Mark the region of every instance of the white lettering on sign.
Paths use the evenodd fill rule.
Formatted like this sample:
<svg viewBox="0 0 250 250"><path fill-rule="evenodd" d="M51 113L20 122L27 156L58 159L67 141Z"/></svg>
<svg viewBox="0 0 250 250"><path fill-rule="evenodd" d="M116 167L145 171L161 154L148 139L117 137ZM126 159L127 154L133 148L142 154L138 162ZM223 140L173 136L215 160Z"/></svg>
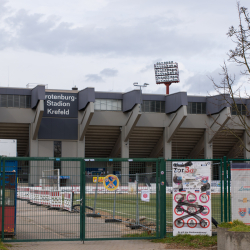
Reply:
<svg viewBox="0 0 250 250"><path fill-rule="evenodd" d="M54 101L47 100L47 106L70 106L70 103L66 103L61 101L57 102L52 102Z"/></svg>
<svg viewBox="0 0 250 250"><path fill-rule="evenodd" d="M45 99L53 99L58 100L56 99L61 100L68 100L73 102L74 101L78 98L74 96L64 96L63 94L59 95L52 94L50 95L45 95Z"/></svg>
<svg viewBox="0 0 250 250"><path fill-rule="evenodd" d="M77 94L73 93L61 93L47 92L45 95L45 109L44 116L51 117L56 117L56 116L68 118L77 118L78 116L78 105Z"/></svg>
<svg viewBox="0 0 250 250"><path fill-rule="evenodd" d="M60 115L58 114L63 115L69 115L69 109L67 110L63 109L65 110L58 109L58 110L47 109L47 114L51 114Z"/></svg>

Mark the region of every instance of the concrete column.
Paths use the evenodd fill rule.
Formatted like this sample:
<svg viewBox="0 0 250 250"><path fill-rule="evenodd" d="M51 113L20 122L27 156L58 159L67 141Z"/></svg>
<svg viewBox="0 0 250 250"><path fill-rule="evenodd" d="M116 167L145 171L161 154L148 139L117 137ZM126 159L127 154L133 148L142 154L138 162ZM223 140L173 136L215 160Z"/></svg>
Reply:
<svg viewBox="0 0 250 250"><path fill-rule="evenodd" d="M77 157L80 157L85 158L85 136L84 139L82 141L78 140L77 143Z"/></svg>
<svg viewBox="0 0 250 250"><path fill-rule="evenodd" d="M32 140L33 135L34 125L32 122L29 127L29 157L37 157L38 155L38 140ZM34 185L39 181L37 177L36 170L37 170L37 166L38 162L36 161L30 161L29 164L29 174L28 181L30 186Z"/></svg>
<svg viewBox="0 0 250 250"><path fill-rule="evenodd" d="M152 171L152 167L153 163L151 162L147 162L146 165L146 175L145 175L149 182L150 182L150 180L152 177L153 176Z"/></svg>
<svg viewBox="0 0 250 250"><path fill-rule="evenodd" d="M63 176L69 176L69 179L66 180L66 186L75 185L80 185L80 164L79 162L71 161L62 161L61 164L61 171L60 175ZM62 157L77 157L77 155L79 152L79 146L78 142L72 141L62 141Z"/></svg>
<svg viewBox="0 0 250 250"><path fill-rule="evenodd" d="M204 138L204 158L207 159L213 159L213 143L209 143L209 137L210 129L206 129L205 131Z"/></svg>
<svg viewBox="0 0 250 250"><path fill-rule="evenodd" d="M209 139L210 135L209 133L211 133L210 129L208 128L207 128L204 133L204 159L213 159L213 142L209 143ZM213 163L212 161L211 172L211 177L212 181L214 179L213 176Z"/></svg>
<svg viewBox="0 0 250 250"><path fill-rule="evenodd" d="M124 140L125 140L125 126L123 126L121 132L121 158L129 158L129 139L126 143ZM129 181L129 162L122 162L121 165L121 172L122 176L121 179L122 185L127 185L127 184Z"/></svg>
<svg viewBox="0 0 250 250"><path fill-rule="evenodd" d="M249 153L250 149L249 138L246 132L244 132L244 150L243 148L244 152L244 159L250 159L250 151ZM249 151L246 150L248 149Z"/></svg>
<svg viewBox="0 0 250 250"><path fill-rule="evenodd" d="M163 139L163 156L165 160L172 159L172 141L168 142L167 141L169 131L168 127L166 127L164 128ZM171 162L166 162L166 180L168 185L171 185L172 183L172 166Z"/></svg>
<svg viewBox="0 0 250 250"><path fill-rule="evenodd" d="M106 172L107 176L109 174L113 174L113 163L111 162L107 162Z"/></svg>

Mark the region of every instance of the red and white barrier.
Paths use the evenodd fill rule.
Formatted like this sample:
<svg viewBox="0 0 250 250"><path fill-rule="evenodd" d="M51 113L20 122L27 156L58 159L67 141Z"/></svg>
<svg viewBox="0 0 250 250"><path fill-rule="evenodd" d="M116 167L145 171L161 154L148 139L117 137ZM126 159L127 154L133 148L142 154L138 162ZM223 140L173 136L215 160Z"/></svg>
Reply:
<svg viewBox="0 0 250 250"><path fill-rule="evenodd" d="M65 210L71 211L72 209L72 205L73 193L71 192L64 192L64 202L63 206Z"/></svg>
<svg viewBox="0 0 250 250"><path fill-rule="evenodd" d="M62 208L62 195L60 191L51 191L50 194L50 207L57 208Z"/></svg>

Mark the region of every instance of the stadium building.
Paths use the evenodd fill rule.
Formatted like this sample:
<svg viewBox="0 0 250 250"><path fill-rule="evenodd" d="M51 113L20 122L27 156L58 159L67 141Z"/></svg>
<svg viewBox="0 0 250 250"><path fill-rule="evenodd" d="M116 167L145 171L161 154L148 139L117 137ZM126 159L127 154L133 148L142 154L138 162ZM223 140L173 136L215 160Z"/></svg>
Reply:
<svg viewBox="0 0 250 250"><path fill-rule="evenodd" d="M168 95L160 94L142 94L139 89L124 93L106 92L99 92L92 88L65 90L46 89L44 85L38 85L33 88L0 88L0 139L17 139L17 156L42 157L75 157L98 158L150 158L163 157L167 159L204 159L221 158L225 156L232 158L250 158L249 152L244 149L239 150L239 139L223 130L223 126L227 124L234 115L228 103L224 101L224 96L190 96L185 92L180 92ZM238 137L244 139L245 147L249 147L249 140L243 128L234 124L233 128ZM109 165L96 166L96 170L112 173L121 171L121 166ZM238 106L243 116L247 113L245 107L250 105L250 99L240 99ZM20 182L27 182L31 170L27 168L20 176ZM65 175L63 164L55 162L53 167L61 169L61 176ZM148 165L143 169L150 172L156 166ZM219 173L214 172L214 180ZM67 177L64 181L70 183ZM86 171L94 171L92 168ZM218 127L218 123L223 125Z"/></svg>

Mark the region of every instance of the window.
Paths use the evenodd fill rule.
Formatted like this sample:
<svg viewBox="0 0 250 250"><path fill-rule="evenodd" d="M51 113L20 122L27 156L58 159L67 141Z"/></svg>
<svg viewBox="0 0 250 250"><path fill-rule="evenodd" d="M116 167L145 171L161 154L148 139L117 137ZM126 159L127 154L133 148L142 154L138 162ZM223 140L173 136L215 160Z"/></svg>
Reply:
<svg viewBox="0 0 250 250"><path fill-rule="evenodd" d="M165 102L163 101L143 101L142 106L142 112L150 112L165 113Z"/></svg>
<svg viewBox="0 0 250 250"><path fill-rule="evenodd" d="M60 149L62 149L61 145L61 141L54 141L54 157L56 158L60 158L62 156L61 152L62 150ZM54 169L59 169L60 171L60 175L61 173L61 161L54 161Z"/></svg>
<svg viewBox="0 0 250 250"><path fill-rule="evenodd" d="M122 109L122 100L105 99L96 99L95 102L95 110L104 110L117 111L121 111Z"/></svg>
<svg viewBox="0 0 250 250"><path fill-rule="evenodd" d="M242 104L235 104L237 105L237 109L235 105L232 105L232 115L238 115L236 114L242 115L246 115L247 111L246 109L246 105ZM238 112L237 110L238 108Z"/></svg>
<svg viewBox="0 0 250 250"><path fill-rule="evenodd" d="M206 114L206 103L202 102L189 102L187 108L187 113L190 114Z"/></svg>
<svg viewBox="0 0 250 250"><path fill-rule="evenodd" d="M0 107L8 107L25 108L30 108L31 106L31 96L26 95L6 95L2 94L1 96L0 94Z"/></svg>

